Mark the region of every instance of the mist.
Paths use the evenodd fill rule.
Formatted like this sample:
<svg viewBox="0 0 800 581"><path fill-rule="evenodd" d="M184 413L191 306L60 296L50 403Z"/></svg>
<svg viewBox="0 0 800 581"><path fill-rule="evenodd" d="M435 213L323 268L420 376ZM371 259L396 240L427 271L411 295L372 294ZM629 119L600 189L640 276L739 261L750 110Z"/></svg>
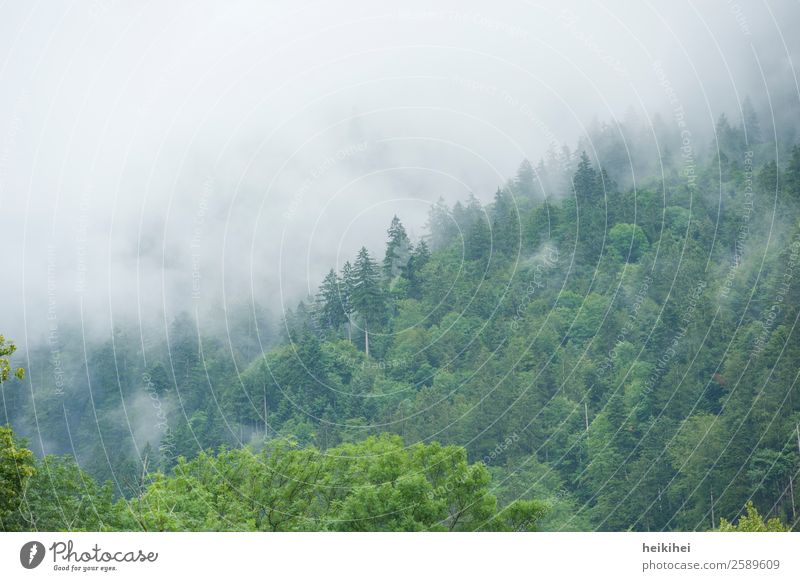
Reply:
<svg viewBox="0 0 800 581"><path fill-rule="evenodd" d="M348 261L363 244L380 253L392 215L400 215L413 239L424 237L427 212L441 198L449 205L472 194L486 204L525 158L535 161L582 141L591 151L591 127L635 117L647 129L658 120L675 130L677 111L699 152L714 140L714 125L722 113L738 124L747 95L760 115L763 137L781 146L794 144L800 99L794 65L800 42L788 27L800 20L800 6L790 2L736 3L508 2L488 7L480 2L403 3L402 7L380 2L229 2L190 2L159 4L80 2L68 5L5 6L0 26L0 203L4 244L0 310L0 330L28 351L57 326L75 326L90 337L107 338L113 326L164 328L181 310L192 313L200 327L222 330L230 306L262 305L276 317L315 290L325 272ZM558 189L546 193L556 199L569 193Z"/></svg>

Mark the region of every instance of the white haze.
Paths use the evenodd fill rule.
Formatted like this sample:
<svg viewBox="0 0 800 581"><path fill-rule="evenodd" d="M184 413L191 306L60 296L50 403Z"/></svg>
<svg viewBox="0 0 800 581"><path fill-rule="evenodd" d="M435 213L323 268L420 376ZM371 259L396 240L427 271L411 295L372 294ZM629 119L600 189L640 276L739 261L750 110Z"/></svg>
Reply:
<svg viewBox="0 0 800 581"><path fill-rule="evenodd" d="M165 324L178 312L256 300L278 313L313 291L328 268L352 257L362 243L380 253L391 216L398 213L416 238L422 235L428 207L442 196L449 204L472 193L485 203L525 157L534 161L563 144L573 145L594 119L612 122L632 109L645 121L658 112L671 120L670 85L694 134L708 140L720 112L735 119L746 94L756 103L766 135L773 132L772 110L796 116L799 93L792 60L797 57L800 8L796 2L444 2L136 2L10 3L0 8L0 209L3 241L0 330L25 346L40 341L54 317L63 325L76 323L82 307L84 329L104 334L113 322Z"/></svg>

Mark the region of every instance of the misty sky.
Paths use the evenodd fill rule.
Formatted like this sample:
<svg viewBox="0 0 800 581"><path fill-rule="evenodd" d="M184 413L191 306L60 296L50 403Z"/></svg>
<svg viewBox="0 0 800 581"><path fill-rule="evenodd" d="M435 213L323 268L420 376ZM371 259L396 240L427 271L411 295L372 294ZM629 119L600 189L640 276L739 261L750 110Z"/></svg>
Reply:
<svg viewBox="0 0 800 581"><path fill-rule="evenodd" d="M647 122L656 112L671 120L670 86L695 134L710 139L714 122L723 111L735 119L746 94L755 102L767 134L798 109L798 87L793 62L798 58L800 6L797 2L411 2L192 2L8 2L0 7L0 204L3 242L0 331L23 345L40 340L53 316L62 324L75 323L81 306L86 329L106 329L111 321L167 322L178 310L255 299L278 312L316 288L326 269L351 258L362 243L380 253L391 215L400 214L415 239L423 234L427 209L441 197L451 203L473 193L486 203L525 157L535 161L550 148L574 144L594 120L612 122L633 112Z"/></svg>

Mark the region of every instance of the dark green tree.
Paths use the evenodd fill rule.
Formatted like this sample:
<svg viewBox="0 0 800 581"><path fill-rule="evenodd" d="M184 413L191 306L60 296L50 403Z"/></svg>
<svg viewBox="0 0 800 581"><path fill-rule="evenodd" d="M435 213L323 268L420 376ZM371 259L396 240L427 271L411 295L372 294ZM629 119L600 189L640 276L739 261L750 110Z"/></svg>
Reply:
<svg viewBox="0 0 800 581"><path fill-rule="evenodd" d="M346 311L347 298L344 293L346 287L333 269L331 269L323 280L317 296L318 306L317 313L320 325L324 328L330 329L336 331L349 320Z"/></svg>
<svg viewBox="0 0 800 581"><path fill-rule="evenodd" d="M353 267L353 286L351 296L352 307L360 317L364 332L364 346L366 354L369 355L369 326L377 327L382 323L386 313L385 299L381 285L380 273L377 265L366 248L362 247L358 254Z"/></svg>
<svg viewBox="0 0 800 581"><path fill-rule="evenodd" d="M408 266L407 273L409 281L409 295L411 298L420 299L422 295L423 269L430 260L431 254L427 243L423 238L413 247Z"/></svg>

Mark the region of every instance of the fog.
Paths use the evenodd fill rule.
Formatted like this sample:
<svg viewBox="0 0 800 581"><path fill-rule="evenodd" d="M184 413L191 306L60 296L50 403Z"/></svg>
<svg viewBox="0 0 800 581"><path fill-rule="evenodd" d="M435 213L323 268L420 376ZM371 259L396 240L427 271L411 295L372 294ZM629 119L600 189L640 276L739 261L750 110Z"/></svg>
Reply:
<svg viewBox="0 0 800 581"><path fill-rule="evenodd" d="M800 21L797 2L505 2L488 5L481 2L184 2L140 4L135 2L17 3L0 8L0 209L3 243L3 275L0 287L0 331L26 348L40 341L55 322L102 336L115 324L163 326L182 310L199 313L255 301L278 313L314 291L326 270L351 258L362 244L380 254L391 217L399 214L415 239L424 235L427 210L442 197L448 204L473 194L486 203L526 157L532 161L585 138L592 124L637 116L646 127L658 113L670 125L679 107L699 148L712 140L714 123L722 112L737 121L746 95L761 116L762 133L783 143L793 143L800 94L794 68L800 42L791 27Z"/></svg>

